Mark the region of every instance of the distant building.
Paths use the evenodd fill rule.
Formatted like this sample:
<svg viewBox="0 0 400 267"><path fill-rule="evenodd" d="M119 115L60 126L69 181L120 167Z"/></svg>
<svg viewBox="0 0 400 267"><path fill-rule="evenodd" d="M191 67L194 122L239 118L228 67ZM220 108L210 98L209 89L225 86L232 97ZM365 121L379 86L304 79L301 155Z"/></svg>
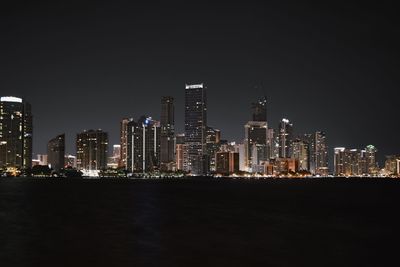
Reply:
<svg viewBox="0 0 400 267"><path fill-rule="evenodd" d="M127 167L128 147L128 124L134 119L130 118L124 118L120 123L120 158L119 167L122 168L126 169Z"/></svg>
<svg viewBox="0 0 400 267"><path fill-rule="evenodd" d="M345 171L345 167L347 163L346 149L343 147L336 147L338 148L334 148L334 172L335 176L344 176L346 172Z"/></svg>
<svg viewBox="0 0 400 267"><path fill-rule="evenodd" d="M76 142L77 156L77 169L82 170L87 170L89 171L105 169L107 166L108 142L108 134L100 130L90 130L77 134Z"/></svg>
<svg viewBox="0 0 400 267"><path fill-rule="evenodd" d="M213 127L207 127L206 136L206 147L207 153L209 160L210 171L215 171L216 169L216 154L219 150L220 146L221 136L220 130L212 128Z"/></svg>
<svg viewBox="0 0 400 267"><path fill-rule="evenodd" d="M49 141L47 145L47 151L48 163L49 167L53 169L54 171L58 172L65 167L65 134L60 134L54 138Z"/></svg>
<svg viewBox="0 0 400 267"><path fill-rule="evenodd" d="M133 121L129 122L128 127L128 147L127 162L128 170L132 172L146 172L158 170L160 166L160 122L154 120L150 117L145 116L141 116L137 122Z"/></svg>
<svg viewBox="0 0 400 267"><path fill-rule="evenodd" d="M249 121L245 126L245 138L244 142L245 150L245 165L246 171L257 172L256 170L261 163L269 159L268 154L267 140L268 138L268 127L266 121Z"/></svg>
<svg viewBox="0 0 400 267"><path fill-rule="evenodd" d="M107 166L109 168L115 169L119 167L121 152L121 146L118 144L114 144L113 146L113 150L112 157L111 155L108 159Z"/></svg>
<svg viewBox="0 0 400 267"><path fill-rule="evenodd" d="M296 159L298 162L299 166L299 170L305 171L309 171L309 158L308 143L298 138L294 140L293 139L292 148L292 158Z"/></svg>
<svg viewBox="0 0 400 267"><path fill-rule="evenodd" d="M0 98L0 168L8 168L8 167L20 169L27 169L32 167L32 137L33 133L32 120L31 105L19 97L6 96Z"/></svg>
<svg viewBox="0 0 400 267"><path fill-rule="evenodd" d="M238 173L239 169L239 153L233 152L217 152L216 155L216 173L224 175L230 175L228 174Z"/></svg>
<svg viewBox="0 0 400 267"><path fill-rule="evenodd" d="M372 175L377 174L379 170L378 165L376 160L376 156L377 150L374 145L368 145L365 149L365 156L367 172Z"/></svg>
<svg viewBox="0 0 400 267"><path fill-rule="evenodd" d="M207 118L207 106L206 87L202 84L185 85L185 143L187 147L189 162L189 169L192 174L201 175L208 172L207 166L208 164L208 159L206 149L206 140Z"/></svg>
<svg viewBox="0 0 400 267"><path fill-rule="evenodd" d="M39 165L47 166L48 164L48 155L46 154L38 154L37 157L38 162L39 160Z"/></svg>
<svg viewBox="0 0 400 267"><path fill-rule="evenodd" d="M161 126L160 141L161 145L160 152L160 164L162 170L171 170L174 165L175 161L175 143L174 138L175 132L174 109L174 98L170 96L164 96L161 100L161 113L160 128Z"/></svg>
<svg viewBox="0 0 400 267"><path fill-rule="evenodd" d="M279 124L278 139L279 137L279 157L282 158L290 158L292 149L291 147L292 143L293 133L293 124L291 124L289 120L284 118Z"/></svg>
<svg viewBox="0 0 400 267"><path fill-rule="evenodd" d="M373 164L375 156L376 149L372 146L368 146L365 150L357 149L347 149L343 147L339 147L334 149L334 174L337 176L355 176L376 175L378 172L377 166Z"/></svg>
<svg viewBox="0 0 400 267"><path fill-rule="evenodd" d="M318 175L324 176L329 174L328 159L328 148L326 140L326 136L325 132L317 131L315 134L315 139L314 137L315 144L314 149L315 147L315 174Z"/></svg>

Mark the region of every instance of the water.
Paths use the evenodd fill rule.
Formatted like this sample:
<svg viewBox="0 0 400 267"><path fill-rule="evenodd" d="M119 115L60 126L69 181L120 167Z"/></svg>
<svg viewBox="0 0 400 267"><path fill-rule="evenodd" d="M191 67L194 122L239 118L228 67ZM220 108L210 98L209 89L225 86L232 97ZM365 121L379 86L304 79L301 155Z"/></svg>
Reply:
<svg viewBox="0 0 400 267"><path fill-rule="evenodd" d="M59 180L1 179L0 184L0 266L7 266L389 266L398 260L399 226L400 180L336 180L330 179L245 181L157 180Z"/></svg>

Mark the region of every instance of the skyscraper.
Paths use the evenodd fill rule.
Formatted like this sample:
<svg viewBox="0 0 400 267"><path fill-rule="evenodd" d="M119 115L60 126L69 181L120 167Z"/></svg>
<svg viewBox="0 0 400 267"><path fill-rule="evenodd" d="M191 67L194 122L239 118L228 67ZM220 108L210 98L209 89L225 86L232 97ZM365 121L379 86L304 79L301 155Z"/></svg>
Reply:
<svg viewBox="0 0 400 267"><path fill-rule="evenodd" d="M134 172L146 172L158 169L160 164L159 160L160 156L160 122L153 120L151 117L141 116L137 122L133 120L128 123L128 141L127 166L129 171Z"/></svg>
<svg viewBox="0 0 400 267"><path fill-rule="evenodd" d="M31 167L32 163L32 120L31 107L29 103L20 98L10 96L0 97L0 168L4 168L11 167L21 169L26 169Z"/></svg>
<svg viewBox="0 0 400 267"><path fill-rule="evenodd" d="M298 138L294 140L293 139L292 148L292 158L296 159L298 162L298 166L300 170L304 171L308 171L309 169L309 161L308 144L304 141Z"/></svg>
<svg viewBox="0 0 400 267"><path fill-rule="evenodd" d="M251 171L256 172L256 171L261 163L269 160L267 145L268 139L268 131L267 122L263 121L249 121L245 126L245 138L244 142L245 150L245 163L247 171Z"/></svg>
<svg viewBox="0 0 400 267"><path fill-rule="evenodd" d="M127 167L127 149L128 136L127 138L128 132L128 123L132 121L134 119L130 118L124 118L120 123L120 152L119 167L122 168L126 169Z"/></svg>
<svg viewBox="0 0 400 267"><path fill-rule="evenodd" d="M377 150L374 145L368 145L365 149L365 150L366 170L368 174L377 174L378 172L378 168L376 160L376 156Z"/></svg>
<svg viewBox="0 0 400 267"><path fill-rule="evenodd" d="M258 100L257 102L253 103L252 104L252 121L261 121L266 122L267 120L267 101L265 95L264 97Z"/></svg>
<svg viewBox="0 0 400 267"><path fill-rule="evenodd" d="M161 113L160 128L161 126L160 141L161 145L160 150L160 162L162 170L172 170L172 166L175 160L175 143L174 136L175 132L174 125L174 98L170 96L164 96L161 100Z"/></svg>
<svg viewBox="0 0 400 267"><path fill-rule="evenodd" d="M60 134L48 142L47 149L48 163L53 170L57 172L64 168L65 164L65 134Z"/></svg>
<svg viewBox="0 0 400 267"><path fill-rule="evenodd" d="M187 145L189 161L189 169L192 174L200 175L207 173L206 166L207 159L206 148L206 139L207 117L207 106L206 87L202 84L193 84L185 86L185 144Z"/></svg>
<svg viewBox="0 0 400 267"><path fill-rule="evenodd" d="M107 166L108 140L108 134L100 130L90 130L77 134L76 142L77 156L77 168L80 170L86 170L91 171L105 169Z"/></svg>
<svg viewBox="0 0 400 267"><path fill-rule="evenodd" d="M328 148L326 140L326 136L325 132L319 131L318 130L315 134L315 139L314 137L315 143L315 174L318 175L328 175L329 171L328 162Z"/></svg>
<svg viewBox="0 0 400 267"><path fill-rule="evenodd" d="M291 147L292 143L293 133L293 124L292 124L288 121L290 120L283 118L279 124L278 138L279 140L279 157L282 158L290 158L292 149Z"/></svg>

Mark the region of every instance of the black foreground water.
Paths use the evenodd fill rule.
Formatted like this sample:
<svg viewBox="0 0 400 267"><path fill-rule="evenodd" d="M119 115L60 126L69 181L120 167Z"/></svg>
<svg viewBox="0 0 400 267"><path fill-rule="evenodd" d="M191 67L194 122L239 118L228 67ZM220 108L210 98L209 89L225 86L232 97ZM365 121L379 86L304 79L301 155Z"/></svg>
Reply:
<svg viewBox="0 0 400 267"><path fill-rule="evenodd" d="M400 230L400 180L373 179L367 180L335 180L331 179L244 181L157 180L62 180L0 179L0 266L228 266L399 266Z"/></svg>

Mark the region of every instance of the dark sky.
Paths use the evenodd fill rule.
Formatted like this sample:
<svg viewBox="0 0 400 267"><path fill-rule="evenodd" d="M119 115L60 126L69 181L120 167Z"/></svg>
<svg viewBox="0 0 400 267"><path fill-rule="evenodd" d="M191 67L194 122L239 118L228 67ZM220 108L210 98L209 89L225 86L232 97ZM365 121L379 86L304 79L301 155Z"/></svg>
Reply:
<svg viewBox="0 0 400 267"><path fill-rule="evenodd" d="M119 121L124 116L137 118L144 113L159 119L161 95L170 95L176 97L176 123L179 131L183 130L184 94L184 83L205 82L208 88L208 125L221 129L224 139L240 141L244 135L243 125L250 119L250 103L265 94L269 100L269 126L276 128L280 119L285 116L294 123L295 133L326 130L329 146L363 147L369 144L375 144L382 155L400 153L400 139L396 130L398 121L397 92L400 84L399 67L399 29L396 8L381 1L372 5L335 1L321 5L279 1L250 1L217 3L204 1L179 3L150 1L141 4L134 1L78 2L55 3L51 2L40 4L18 2L12 6L1 6L0 15L0 95L15 95L24 97L32 104L34 115L34 153L45 153L47 140L59 133L66 132L68 152L75 153L75 134L83 129L100 128L109 132L111 145L119 142Z"/></svg>

